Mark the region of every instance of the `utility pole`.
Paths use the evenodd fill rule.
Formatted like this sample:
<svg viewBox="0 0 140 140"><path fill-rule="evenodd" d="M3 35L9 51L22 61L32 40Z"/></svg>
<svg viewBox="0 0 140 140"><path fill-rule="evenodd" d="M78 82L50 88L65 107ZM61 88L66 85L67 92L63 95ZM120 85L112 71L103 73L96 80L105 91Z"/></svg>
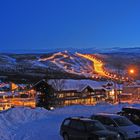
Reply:
<svg viewBox="0 0 140 140"><path fill-rule="evenodd" d="M118 99L117 90L117 85L115 80L114 82L114 93L115 97L114 98L114 102L116 103Z"/></svg>

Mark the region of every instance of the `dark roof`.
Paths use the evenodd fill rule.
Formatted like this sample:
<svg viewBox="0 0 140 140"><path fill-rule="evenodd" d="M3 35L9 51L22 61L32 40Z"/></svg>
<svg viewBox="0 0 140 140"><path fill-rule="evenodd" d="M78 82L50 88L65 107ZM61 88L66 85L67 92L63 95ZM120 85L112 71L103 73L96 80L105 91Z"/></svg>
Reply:
<svg viewBox="0 0 140 140"><path fill-rule="evenodd" d="M124 117L116 114L103 113L98 113L93 116L103 116L111 118L117 118Z"/></svg>
<svg viewBox="0 0 140 140"><path fill-rule="evenodd" d="M33 87L34 87L42 83L47 84L48 85L47 81L44 79L43 79L39 81L32 86Z"/></svg>
<svg viewBox="0 0 140 140"><path fill-rule="evenodd" d="M83 117L71 117L67 119L78 120L86 122L92 121L93 122L99 122L97 120L93 120L89 118Z"/></svg>
<svg viewBox="0 0 140 140"><path fill-rule="evenodd" d="M134 113L139 113L140 115L140 108L132 107L125 107L121 109L123 110L121 111Z"/></svg>
<svg viewBox="0 0 140 140"><path fill-rule="evenodd" d="M56 92L61 93L66 93L73 92L77 92L77 90L61 90Z"/></svg>

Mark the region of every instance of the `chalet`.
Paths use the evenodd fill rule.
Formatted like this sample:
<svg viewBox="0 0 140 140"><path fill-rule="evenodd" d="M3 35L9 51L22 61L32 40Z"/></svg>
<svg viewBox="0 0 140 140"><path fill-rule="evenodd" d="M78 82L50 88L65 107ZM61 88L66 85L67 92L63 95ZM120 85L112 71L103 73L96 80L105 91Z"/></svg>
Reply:
<svg viewBox="0 0 140 140"><path fill-rule="evenodd" d="M101 87L100 88L89 84L83 84L79 86L75 85L75 87L70 86L69 88L64 84L65 85L61 88L59 88L58 89L58 84L56 89L56 84L54 87L54 84L50 84L50 82L46 82L45 80L41 80L40 82L36 83L33 87L34 91L35 89L37 93L37 99L41 97L43 97L45 98L44 93L47 94L47 92L51 91L51 93L55 96L52 96L53 99L50 97L48 101L50 102L50 101L52 102L51 105L56 107L67 106L67 105L80 104L91 105L96 103L100 101L104 101L106 98L106 92L105 88ZM45 101L45 99L43 100ZM60 87L60 84L59 86ZM37 101L38 103L38 100Z"/></svg>
<svg viewBox="0 0 140 140"><path fill-rule="evenodd" d="M56 101L55 101L58 106L72 105L75 104L82 104L91 105L97 103L97 101L105 100L106 96L105 91L104 89L94 89L90 86L88 85L83 88L79 90L69 90L55 91L55 93L57 96L57 97Z"/></svg>

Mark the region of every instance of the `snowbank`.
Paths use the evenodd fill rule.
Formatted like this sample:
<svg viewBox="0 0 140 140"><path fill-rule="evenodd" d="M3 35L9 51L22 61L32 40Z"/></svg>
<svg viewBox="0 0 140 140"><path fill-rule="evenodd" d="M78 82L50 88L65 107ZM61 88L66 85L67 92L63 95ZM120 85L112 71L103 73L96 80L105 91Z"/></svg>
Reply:
<svg viewBox="0 0 140 140"><path fill-rule="evenodd" d="M25 123L27 123L31 121L42 119L42 118L47 117L47 116L49 113L50 112L42 108L38 108L34 109L28 108L19 107L17 108L13 108L6 111L1 112L0 115L0 140L12 140L13 138L13 136L15 132L18 128L21 125Z"/></svg>
<svg viewBox="0 0 140 140"><path fill-rule="evenodd" d="M64 118L71 116L89 116L93 114L94 113L100 112L115 113L121 110L122 107L127 106L132 106L139 107L140 109L140 104L132 104L134 105L126 104L115 105L103 104L98 104L100 105L92 106L86 106L78 105L66 107L54 110L55 111L48 111L42 108L30 109L32 108L13 108L7 111L1 112L0 115L0 140L62 140L59 134L60 125Z"/></svg>

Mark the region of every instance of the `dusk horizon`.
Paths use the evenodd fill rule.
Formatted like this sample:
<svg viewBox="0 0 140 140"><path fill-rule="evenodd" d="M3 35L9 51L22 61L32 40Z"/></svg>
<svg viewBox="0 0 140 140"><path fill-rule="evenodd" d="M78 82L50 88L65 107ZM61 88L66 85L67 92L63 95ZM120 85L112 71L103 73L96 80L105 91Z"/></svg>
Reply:
<svg viewBox="0 0 140 140"><path fill-rule="evenodd" d="M127 53L133 54L134 53L140 53L140 52L137 51L140 50L140 46L136 46L120 47L115 47L111 46L113 47L103 47L105 48L97 47L90 47L84 48L86 47L81 48L71 47L64 47L48 48L32 49L33 48L25 49L0 49L0 54L3 53L7 53L11 54L9 53L16 54L30 54L35 53L40 54L44 53L45 54L50 53L54 53L67 51L73 53L79 52L92 54L97 53L119 53L121 50L121 54L123 49L124 53L127 51ZM133 50L135 51L132 51Z"/></svg>

